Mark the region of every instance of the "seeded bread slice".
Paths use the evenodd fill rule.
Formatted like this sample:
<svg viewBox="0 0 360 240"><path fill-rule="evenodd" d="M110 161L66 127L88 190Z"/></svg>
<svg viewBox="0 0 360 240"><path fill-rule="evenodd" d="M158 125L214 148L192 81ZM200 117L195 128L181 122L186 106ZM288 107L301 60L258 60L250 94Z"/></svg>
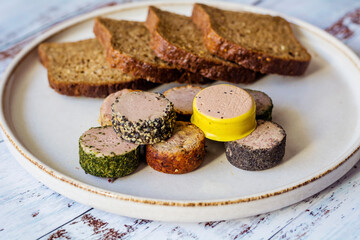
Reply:
<svg viewBox="0 0 360 240"><path fill-rule="evenodd" d="M150 34L143 22L119 20L99 17L95 19L94 29L93 30L97 38L106 49L107 55L107 60L113 68L118 68L127 73L130 73L139 78L143 78L156 83L165 83L174 81L192 83L206 83L211 81L198 74L194 74L181 69L177 68L162 60L155 55L150 47Z"/></svg>
<svg viewBox="0 0 360 240"><path fill-rule="evenodd" d="M206 47L210 52L227 60L235 62L247 68L264 73L275 73L283 75L300 75L304 73L308 66L311 59L310 55L304 47L298 42L293 33L290 24L283 18L276 16L264 15L247 12L235 12L222 10L202 4L195 4L192 13L192 20L202 31L204 36L203 40Z"/></svg>
<svg viewBox="0 0 360 240"><path fill-rule="evenodd" d="M58 43L43 43L38 46L38 53L41 61L48 71L48 79L50 87L54 89L58 93L71 96L104 97L123 88L139 89L146 90L157 85L144 80L136 78L117 69L112 69L105 59L105 53L103 48L96 39L89 39L76 42Z"/></svg>
<svg viewBox="0 0 360 240"><path fill-rule="evenodd" d="M150 5L149 9L146 24L151 33L151 39L150 46L158 57L177 66L193 72L198 73L208 78L216 80L220 80L238 83L246 83L253 82L257 75L252 71L241 66L219 58L208 52L202 41L202 33L191 20L189 17L161 10Z"/></svg>

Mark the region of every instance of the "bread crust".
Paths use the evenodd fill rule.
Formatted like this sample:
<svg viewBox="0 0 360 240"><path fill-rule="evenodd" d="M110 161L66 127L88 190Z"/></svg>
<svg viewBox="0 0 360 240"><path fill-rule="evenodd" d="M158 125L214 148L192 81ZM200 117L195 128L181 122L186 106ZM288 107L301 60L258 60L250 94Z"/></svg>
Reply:
<svg viewBox="0 0 360 240"><path fill-rule="evenodd" d="M61 82L54 80L52 76L48 72L48 76L49 86L57 92L64 95L71 96L81 96L97 98L104 98L110 94L126 88L132 89L147 90L155 87L157 84L148 81L144 79L136 79L130 82L116 83L112 83L97 85L92 85L84 83L72 84Z"/></svg>
<svg viewBox="0 0 360 240"><path fill-rule="evenodd" d="M156 12L156 8L150 5L146 22L147 27L151 33L151 38L150 45L156 55L160 58L177 66L192 72L198 73L207 78L237 83L250 83L256 81L256 73L239 65L233 64L226 64L222 61L214 61L201 57L186 50L170 42L163 36L159 33L158 28L160 20Z"/></svg>
<svg viewBox="0 0 360 240"><path fill-rule="evenodd" d="M211 25L210 16L202 7L202 4L195 3L193 9L192 15L191 17L193 21L204 34L203 41L207 49L212 53L222 58L238 63L246 68L266 74L271 73L294 76L302 75L307 68L312 57L308 54L308 59L304 61L292 59L292 60L269 55L251 50L234 43L218 34ZM293 35L291 37L297 42L298 42Z"/></svg>
<svg viewBox="0 0 360 240"><path fill-rule="evenodd" d="M38 54L40 61L48 71L48 78L49 86L59 93L64 95L71 96L82 96L98 98L102 98L107 96L112 93L120 90L125 88L134 89L146 90L157 86L157 84L148 81L144 79L134 79L133 81L121 82L109 82L102 84L91 84L84 82L75 83L63 82L56 80L49 69L51 64L48 56L46 50L45 44L51 46L53 43L46 43L44 44L40 44L38 48ZM87 39L82 41L88 41Z"/></svg>
<svg viewBox="0 0 360 240"><path fill-rule="evenodd" d="M165 83L172 82L176 81L182 83L207 83L211 81L210 79L206 79L202 76L198 74L194 74L171 66L165 67L148 63L140 60L121 52L113 47L111 41L113 37L111 32L100 22L100 18L96 18L95 21L93 31L96 37L99 41L106 49L106 58L112 67L120 69L126 73L131 73L136 77L146 79L149 81L156 83Z"/></svg>
<svg viewBox="0 0 360 240"><path fill-rule="evenodd" d="M205 156L205 138L202 133L202 137L198 139L198 144L194 146L189 150L183 149L176 151L172 152L168 151L162 151L157 149L152 145L146 145L146 160L149 166L156 170L160 172L171 174L182 174L190 172L194 170L200 166ZM190 125L192 123L178 122L178 123Z"/></svg>

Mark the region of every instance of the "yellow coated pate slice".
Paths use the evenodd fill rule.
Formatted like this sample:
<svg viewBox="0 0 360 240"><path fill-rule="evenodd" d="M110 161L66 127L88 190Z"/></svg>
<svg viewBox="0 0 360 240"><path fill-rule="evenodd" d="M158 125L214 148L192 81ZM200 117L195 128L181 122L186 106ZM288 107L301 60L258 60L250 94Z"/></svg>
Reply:
<svg viewBox="0 0 360 240"><path fill-rule="evenodd" d="M241 88L231 85L225 84L221 84L206 88L199 92L196 96L193 103L193 114L191 118L191 122L200 128L204 132L206 137L212 140L225 142L240 139L250 134L256 127L256 108L254 100L248 92Z"/></svg>

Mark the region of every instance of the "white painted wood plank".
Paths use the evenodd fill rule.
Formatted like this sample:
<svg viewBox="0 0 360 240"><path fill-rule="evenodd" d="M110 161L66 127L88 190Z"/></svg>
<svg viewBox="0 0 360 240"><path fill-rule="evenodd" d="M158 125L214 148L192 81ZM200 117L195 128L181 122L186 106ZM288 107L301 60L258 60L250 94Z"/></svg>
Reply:
<svg viewBox="0 0 360 240"><path fill-rule="evenodd" d="M31 176L20 166L10 154L4 142L0 142L0 147L0 235L0 239L21 239L24 235L29 239L35 239L56 228L60 225L74 218L89 209L89 207L75 202L62 196L46 187Z"/></svg>
<svg viewBox="0 0 360 240"><path fill-rule="evenodd" d="M0 51L7 49L12 45L22 41L25 39L35 35L35 34L44 30L55 23L60 22L75 16L92 10L99 7L104 6L110 3L120 3L125 1L119 0L106 0L102 1L96 0L76 1L66 0L58 1L36 0L29 1L17 0L10 1L2 1L2 9L14 9L11 11L2 11L0 18L0 29L2 33L0 36Z"/></svg>
<svg viewBox="0 0 360 240"><path fill-rule="evenodd" d="M360 7L360 2L352 0L330 1L323 0L319 1L314 1L308 0L304 1L290 0L266 0L260 1L257 6L287 14L287 15L298 18L321 28L324 29L326 28L343 16L348 12Z"/></svg>
<svg viewBox="0 0 360 240"><path fill-rule="evenodd" d="M96 0L74 1L67 0L61 1L56 1L36 0L32 1L14 0L12 1L6 1L1 4L2 13L0 16L0 40L0 74L4 72L7 66L15 55L28 43L33 39L38 36L52 26L58 23L84 13L109 5L119 4L125 1L121 0L106 0L102 1Z"/></svg>
<svg viewBox="0 0 360 240"><path fill-rule="evenodd" d="M335 184L323 191L310 207L302 214L276 234L273 239L292 239L296 238L329 239L355 239L359 237L360 231L360 162L358 162L356 166L347 174Z"/></svg>

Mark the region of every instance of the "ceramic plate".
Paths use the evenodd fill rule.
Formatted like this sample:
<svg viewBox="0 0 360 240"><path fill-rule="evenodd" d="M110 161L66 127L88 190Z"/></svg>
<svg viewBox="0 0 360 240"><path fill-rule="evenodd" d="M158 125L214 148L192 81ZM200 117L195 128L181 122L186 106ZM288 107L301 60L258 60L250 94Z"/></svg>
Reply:
<svg viewBox="0 0 360 240"><path fill-rule="evenodd" d="M77 17L54 27L27 46L14 60L7 70L1 83L1 124L9 148L19 162L35 177L54 190L70 198L93 207L118 214L132 217L168 221L203 221L239 218L266 212L281 208L302 200L320 191L344 175L359 160L360 132L360 63L358 57L344 45L320 29L293 18L282 15L290 21L297 37L312 55L311 63L304 76L298 77L287 77L275 75L268 75L257 82L245 87L266 92L274 101L273 120L283 126L287 133L286 153L282 162L272 169L254 172L241 170L232 166L225 157L223 143L207 142L207 156L200 168L193 172L182 175L169 175L154 171L143 162L133 175L110 182L104 179L85 174L78 162L78 137L89 128L98 125L97 120L102 99L94 99L82 97L69 97L58 94L48 86L46 69L39 62L36 50L39 43L45 41L73 41L94 37L92 30L94 16L100 15L120 19L145 21L148 3L135 3L106 8ZM161 8L190 16L193 2L169 2L153 3ZM227 9L240 10L281 15L277 13L255 7L223 2L212 2L212 5ZM168 84L154 90L161 91L177 84Z"/></svg>

